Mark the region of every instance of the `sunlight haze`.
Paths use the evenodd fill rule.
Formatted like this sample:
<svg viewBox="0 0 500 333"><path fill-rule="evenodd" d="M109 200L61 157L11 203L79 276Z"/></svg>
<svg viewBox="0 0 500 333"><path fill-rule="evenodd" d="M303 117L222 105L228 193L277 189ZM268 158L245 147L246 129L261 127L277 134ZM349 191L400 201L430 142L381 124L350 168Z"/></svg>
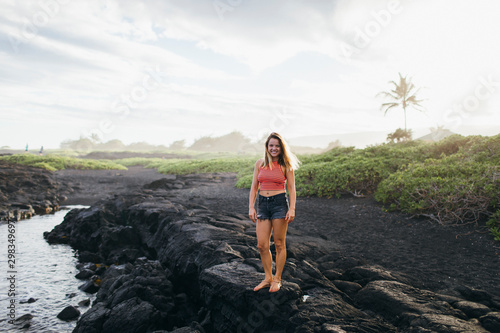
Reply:
<svg viewBox="0 0 500 333"><path fill-rule="evenodd" d="M126 144L141 142L167 146L177 140L185 140L188 144L203 136L221 136L237 130L255 142L271 131L278 131L293 144L322 147L337 139L344 145L364 146L384 142L388 133L404 126L403 110L396 108L385 114L379 108L384 99L375 95L391 88L389 81L398 81L398 73L409 77L419 90L425 112L407 109L407 123L416 138L428 134L431 128L441 126L455 133L491 135L500 133L500 43L499 1L474 1L395 1L249 1L245 0L173 1L90 1L65 0L11 1L0 3L0 32L3 37L0 44L1 124L1 146L22 150L27 143L34 147L58 148L61 142L97 135L103 142L117 138Z"/></svg>

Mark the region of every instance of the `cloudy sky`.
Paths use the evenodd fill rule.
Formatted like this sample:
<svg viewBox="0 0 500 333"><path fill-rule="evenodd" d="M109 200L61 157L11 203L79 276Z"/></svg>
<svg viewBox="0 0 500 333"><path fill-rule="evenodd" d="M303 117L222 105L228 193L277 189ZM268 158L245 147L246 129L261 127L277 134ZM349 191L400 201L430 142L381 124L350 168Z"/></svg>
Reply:
<svg viewBox="0 0 500 333"><path fill-rule="evenodd" d="M372 133L366 144L381 142L387 133L404 126L403 110L392 110L385 115L379 108L383 100L376 93L390 88L389 81L398 79L398 73L411 77L424 101L425 112L408 110L407 125L417 134L427 134L430 127L442 126L458 133L492 135L500 132L500 38L500 2L493 0L389 0L313 0L309 1L219 0L84 1L76 0L2 0L0 4L0 92L0 145L18 149L28 144L33 147L57 148L63 140L74 140L96 134L104 141L119 139L125 143L142 142L167 145L183 138L188 144L203 136L219 136L237 130L255 141L273 130L281 133L291 141L301 137L324 136L344 138L349 134L364 132ZM325 146L325 141L317 139L316 146Z"/></svg>

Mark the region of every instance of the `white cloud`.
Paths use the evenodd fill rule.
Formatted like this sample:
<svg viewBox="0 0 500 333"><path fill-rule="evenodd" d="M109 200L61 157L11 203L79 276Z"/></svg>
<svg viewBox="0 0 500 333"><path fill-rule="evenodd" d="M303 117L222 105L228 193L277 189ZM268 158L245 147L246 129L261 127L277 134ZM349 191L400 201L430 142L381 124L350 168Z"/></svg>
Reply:
<svg viewBox="0 0 500 333"><path fill-rule="evenodd" d="M208 135L222 135L237 129L255 139L268 130L279 130L289 136L343 133L370 130L390 131L403 125L402 111L395 110L384 117L375 94L389 88L388 81L397 79L397 73L410 74L425 100L428 113L408 112L409 127L458 126L445 116L456 103L465 103L474 93L481 79L493 75L494 90L474 111L460 116L461 122L482 126L498 120L500 68L500 45L494 42L499 36L498 5L493 0L423 1L372 0L319 2L275 2L233 1L230 10L220 12L211 0L191 2L179 1L72 1L49 0L45 1L3 1L0 7L0 33L8 37L0 44L0 61L7 65L0 69L0 86L3 96L0 112L9 125L2 124L2 141L13 142L42 126L62 129L40 132L38 136L55 143L99 128L104 118L116 127L104 135L109 139L118 138L126 142L149 140L162 143ZM145 82L153 83L151 71L162 83L145 89ZM127 115L117 112L117 104L125 110L128 104ZM12 124L22 124L14 134Z"/></svg>

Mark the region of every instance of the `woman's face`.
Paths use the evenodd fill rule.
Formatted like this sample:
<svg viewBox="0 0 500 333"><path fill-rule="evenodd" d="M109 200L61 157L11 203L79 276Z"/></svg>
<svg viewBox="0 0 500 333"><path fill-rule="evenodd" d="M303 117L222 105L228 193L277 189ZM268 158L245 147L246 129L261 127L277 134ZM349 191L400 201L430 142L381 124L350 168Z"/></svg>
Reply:
<svg viewBox="0 0 500 333"><path fill-rule="evenodd" d="M268 151L273 158L275 157L278 158L281 152L281 148L279 140L275 138L271 138L268 143Z"/></svg>

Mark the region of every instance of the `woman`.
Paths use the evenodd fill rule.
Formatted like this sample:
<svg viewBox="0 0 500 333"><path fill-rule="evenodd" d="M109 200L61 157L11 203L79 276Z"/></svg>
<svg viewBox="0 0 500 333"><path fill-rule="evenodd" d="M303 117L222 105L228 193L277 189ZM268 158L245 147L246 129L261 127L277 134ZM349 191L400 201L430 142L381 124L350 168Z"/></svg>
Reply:
<svg viewBox="0 0 500 333"><path fill-rule="evenodd" d="M264 158L259 159L255 165L249 201L249 217L256 225L256 231L259 251L265 274L264 280L254 288L254 292L268 287L270 292L277 292L281 287L281 278L286 259L286 248L285 241L288 224L294 221L296 197L294 169L297 169L300 162L295 155L291 152L283 138L278 133L272 132L266 140ZM270 241L272 233L276 250L276 271L273 278L272 271L272 256L270 250ZM290 202L289 207L286 195L285 182L287 185ZM258 213L254 208L258 190Z"/></svg>

